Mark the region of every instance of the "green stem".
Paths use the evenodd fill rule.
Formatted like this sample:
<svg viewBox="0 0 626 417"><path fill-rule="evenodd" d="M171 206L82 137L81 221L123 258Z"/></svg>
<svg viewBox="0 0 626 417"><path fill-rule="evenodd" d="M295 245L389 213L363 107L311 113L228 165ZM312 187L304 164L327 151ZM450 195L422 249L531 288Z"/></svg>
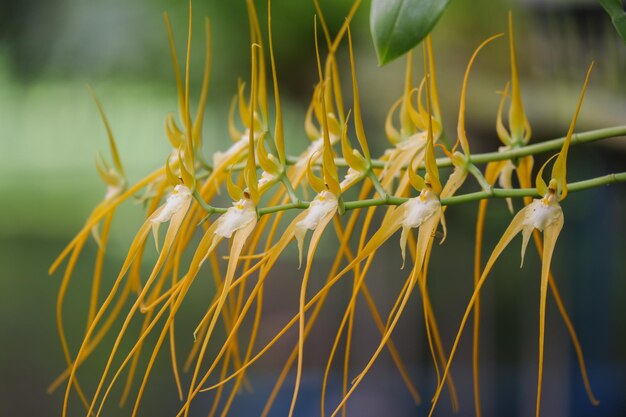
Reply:
<svg viewBox="0 0 626 417"><path fill-rule="evenodd" d="M535 188L513 189L492 188L489 190L470 193L442 199L441 204L445 206L467 203L489 198L505 198L540 197ZM616 173L568 184L568 193L577 192L615 183L626 182L626 172ZM407 198L396 197L387 195L385 198L377 198L345 202L345 209L349 210L376 206L391 205L399 205L407 201ZM277 212L295 209L305 209L309 207L310 202L304 201L299 201L296 203L291 203L263 208L259 208L258 212L260 216ZM212 209L211 213L224 213L227 209L212 207L204 204Z"/></svg>
<svg viewBox="0 0 626 417"><path fill-rule="evenodd" d="M367 177L369 178L373 185L376 191L382 199L387 199L388 197L388 193L387 193L375 174L370 167L367 172Z"/></svg>
<svg viewBox="0 0 626 417"><path fill-rule="evenodd" d="M294 189L292 184L289 179L284 170L281 173L280 177L280 181L283 183L290 198L290 200L293 204L297 204L301 201L299 197L297 195Z"/></svg>
<svg viewBox="0 0 626 417"><path fill-rule="evenodd" d="M304 201L299 201L296 203L291 203L263 208L259 208L258 211L259 216L272 213L294 209L305 209L309 207L310 202Z"/></svg>
<svg viewBox="0 0 626 417"><path fill-rule="evenodd" d="M501 152L493 152L471 155L470 161L475 164L482 164L495 161L520 158L525 156L538 154L561 149L562 145L566 138L562 137L555 139L546 141L532 145L528 145ZM626 135L626 126L618 126L573 134L570 145L571 146L579 144L588 143L608 138L613 137Z"/></svg>
<svg viewBox="0 0 626 417"><path fill-rule="evenodd" d="M471 155L468 162L475 164L484 164L495 161L514 159L530 155L540 154L546 152L560 150L566 137L558 138L530 145L523 146L500 152L491 152ZM571 142L571 146L588 143L613 137L626 136L626 126L618 126L573 134ZM452 166L452 161L447 156L436 160L438 168L448 167ZM386 161L375 159L371 159L371 168L384 168ZM349 167L344 158L335 158L335 164L339 167ZM293 165L299 161L298 157L292 156L287 156L286 160L288 165ZM243 168L243 164L241 167L235 166L234 169ZM424 168L424 163L421 163L420 168Z"/></svg>
<svg viewBox="0 0 626 417"><path fill-rule="evenodd" d="M473 175L481 187L483 191L488 191L492 189L492 187L487 181L482 173L477 167L477 166L472 163L468 163L467 168L468 172Z"/></svg>
<svg viewBox="0 0 626 417"><path fill-rule="evenodd" d="M465 194L444 199L441 200L442 205L452 205L465 203L480 200L487 198L497 198L534 197L540 197L535 188L515 189L507 189L493 188L489 191L483 191ZM621 182L626 182L626 172L616 173L568 184L568 192L576 192L611 184Z"/></svg>

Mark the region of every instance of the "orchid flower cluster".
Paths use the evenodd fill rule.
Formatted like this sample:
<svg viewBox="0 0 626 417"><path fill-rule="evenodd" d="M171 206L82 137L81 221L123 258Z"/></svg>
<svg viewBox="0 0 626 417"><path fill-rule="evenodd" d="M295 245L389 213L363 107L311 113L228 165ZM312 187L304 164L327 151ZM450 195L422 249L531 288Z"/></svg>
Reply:
<svg viewBox="0 0 626 417"><path fill-rule="evenodd" d="M588 379L580 346L550 270L551 257L565 218L560 203L568 193L626 179L623 173L576 183L566 182L567 155L570 145L620 134L609 130L576 135L573 131L591 70L591 66L566 137L530 146L531 127L524 111L517 68L512 22L509 15L510 83L504 87L496 119L496 131L503 145L497 152L472 156L465 126L466 89L473 63L482 49L505 34L497 34L480 44L469 61L462 85L455 145L450 149L442 143L443 126L431 38L423 42L424 69L421 80L415 84L411 52L407 57L404 91L388 112L384 131L391 146L377 159L371 156L362 117L350 22L361 2L356 0L341 28L333 39L316 0L317 16L314 26L318 76L303 125L311 144L297 157L287 156L277 72L273 49L271 12L267 17L267 43L262 33L253 0L247 0L251 40L251 70L249 86L240 81L230 107L228 129L233 145L207 159L202 156L202 128L210 75L210 48L209 21L205 21L207 53L197 112L191 113L188 46L184 76L180 69L169 19L165 16L178 94L178 118L173 114L166 116L165 133L173 148L164 165L134 184L127 180L103 106L93 94L108 134L113 164L100 157L97 168L107 187L105 197L51 267L52 274L66 262L57 302L57 322L67 368L50 386L51 391L65 384L63 416L68 414L70 393L75 391L88 415L100 415L114 385L123 384L122 404L134 397L132 416L136 416L158 354L168 349L181 406L178 416L189 416L193 401L200 392L213 391L211 415L226 415L247 380L246 371L292 328L297 327L298 338L261 415L267 415L288 374L295 368L295 381L289 415L293 416L302 378L306 341L335 283L350 275L353 288L329 355L322 385L321 414L327 415L328 375L343 337L346 343L341 401L332 405L330 417L346 412L347 402L384 349L389 352L410 394L417 404L423 401L391 337L413 293L421 296L426 334L439 381L431 405L431 415L446 385L455 409L459 406L450 367L462 332L473 311L476 414L480 415L478 346L480 318L480 290L499 255L518 233L522 233L522 260L531 235L542 257L537 398L537 416L540 410L547 289L551 289L575 346L589 399L596 404ZM427 287L428 265L436 238L442 244L446 236L445 212L448 205L480 201L476 239L475 286L450 352L443 343ZM298 312L262 349L257 347L259 329L263 324L264 285L287 247L295 239L299 253L301 286ZM63 322L65 296L80 254L92 236L98 245L86 329L78 350L70 349ZM399 240L406 280L391 311L384 317L364 281L377 250L401 229ZM102 291L104 257L115 210L122 204L137 197L145 203L146 215L108 292ZM358 297L362 295L381 337L368 362L354 376L349 354ZM488 198L504 198L513 212L512 197L524 197L524 207L518 212L483 266L482 239ZM307 292L318 244L331 223L339 240L339 249L322 288L312 295ZM119 327L95 392L87 393L79 382L79 371L114 328ZM213 279L217 292L208 300L202 317L181 317L180 312L196 280ZM348 43L353 109L345 108L337 51ZM177 344L176 322L196 320L195 341L182 364ZM140 268L151 239L155 242L158 255L147 277ZM559 151L539 169L532 185L534 153ZM482 189L477 193L455 195L468 178L474 178ZM224 188L233 202L229 208L210 205ZM321 57L317 31L318 21L327 47L326 57ZM354 187L360 187L357 200L347 201L344 193ZM228 247L225 269L218 254L219 245ZM182 386L180 369L191 372L189 386ZM440 167L454 167L447 179L440 176ZM275 120L270 120L269 100L273 95ZM268 90L268 57L274 94ZM131 335L130 326L141 322L139 334ZM297 193L300 189L315 196L308 201ZM359 235L357 247L351 247L350 237ZM521 188L512 188L514 172ZM285 226L284 216L297 213ZM377 226L375 213L385 213ZM158 228L168 225L163 238ZM147 366L138 358L149 356ZM304 256L308 231L311 236ZM504 116L508 101L508 124ZM477 166L487 163L484 173ZM551 165L551 176L543 173Z"/></svg>

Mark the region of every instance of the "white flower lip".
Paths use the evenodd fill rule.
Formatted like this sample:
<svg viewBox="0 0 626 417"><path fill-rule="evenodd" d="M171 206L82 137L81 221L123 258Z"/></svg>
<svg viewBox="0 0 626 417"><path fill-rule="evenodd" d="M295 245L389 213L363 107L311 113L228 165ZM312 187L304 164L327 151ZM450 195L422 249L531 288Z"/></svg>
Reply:
<svg viewBox="0 0 626 417"><path fill-rule="evenodd" d="M233 202L233 206L228 209L229 210L217 219L218 224L214 234L225 238L230 238L234 232L246 226L251 222L256 220L257 215L254 204L248 199L242 199L236 202Z"/></svg>
<svg viewBox="0 0 626 417"><path fill-rule="evenodd" d="M303 232L306 230L314 230L317 226L320 220L333 210L337 209L338 203L336 196L329 191L323 191L317 195L313 201L311 202L307 211L307 215L300 221L296 224L296 228Z"/></svg>
<svg viewBox="0 0 626 417"><path fill-rule="evenodd" d="M325 190L318 194L310 204L308 209L306 211L306 216L295 225L294 237L296 238L299 252L299 263L301 266L302 260L302 251L304 238L307 230L315 230L324 218L331 213L336 211L338 206L338 201L336 196L329 191Z"/></svg>
<svg viewBox="0 0 626 417"><path fill-rule="evenodd" d="M178 185L177 184L159 213L150 220L154 224L163 223L169 221L171 217L183 208L190 200L192 198L190 189L183 185Z"/></svg>
<svg viewBox="0 0 626 417"><path fill-rule="evenodd" d="M360 172L350 167L347 172L344 178L341 182L339 187L343 190L349 186L361 176Z"/></svg>
<svg viewBox="0 0 626 417"><path fill-rule="evenodd" d="M260 187L273 180L277 177L265 171L263 171L261 177L258 181L258 183L257 187Z"/></svg>
<svg viewBox="0 0 626 417"><path fill-rule="evenodd" d="M556 198L550 195L540 199L536 199L529 205L529 209L524 221L524 227L531 227L542 231L556 221L562 214L562 210L560 206L556 201Z"/></svg>
<svg viewBox="0 0 626 417"><path fill-rule="evenodd" d="M402 223L404 228L414 228L418 227L433 215L440 209L441 205L434 192L426 190L418 197L407 200L405 216Z"/></svg>

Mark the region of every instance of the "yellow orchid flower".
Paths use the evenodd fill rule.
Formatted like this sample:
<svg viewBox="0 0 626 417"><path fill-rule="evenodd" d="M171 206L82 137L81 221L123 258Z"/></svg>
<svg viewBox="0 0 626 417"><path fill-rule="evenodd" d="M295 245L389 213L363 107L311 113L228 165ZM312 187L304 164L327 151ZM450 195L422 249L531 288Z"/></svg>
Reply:
<svg viewBox="0 0 626 417"><path fill-rule="evenodd" d="M544 166L539 170L536 179L536 185L537 193L544 196L540 199L535 199L516 214L491 254L480 277L475 286L473 294L469 302L453 345L448 362L444 371L443 378L445 380L458 345L460 337L480 291L492 267L502 252L512 240L516 236L521 232L523 237L521 252L522 266L526 248L532 233L536 230L543 232L543 242L540 301L539 348L536 417L540 415L541 392L543 373L543 361L545 326L545 311L551 259L558 236L563 226L564 218L559 202L567 196L566 167L566 158L573 133L593 64L592 63L588 70L579 100L563 146L554 163L550 182L547 186L542 177ZM433 413L442 389L443 380L439 385L433 399L433 403L429 416Z"/></svg>
<svg viewBox="0 0 626 417"><path fill-rule="evenodd" d="M461 90L458 122L457 125L457 141L450 153L444 148L443 148L446 153L453 163L454 168L445 184L441 194L442 198L451 197L462 186L468 175L468 162L470 155L470 148L465 126L466 93L470 70L478 54L487 44L504 35L502 34L496 34L482 42L475 50L471 57L466 69ZM455 150L460 143L462 153Z"/></svg>
<svg viewBox="0 0 626 417"><path fill-rule="evenodd" d="M498 136L505 146L499 148L500 153L515 147L527 144L531 135L531 128L524 112L520 90L514 43L512 13L508 15L510 60L513 91L509 111L509 131L505 128L502 118L505 102L508 95L509 83L505 86L498 108L496 128ZM531 187L531 177L534 160L532 156L526 156L518 159L516 166L511 160L494 161L487 164L484 177L487 184L492 185L497 182L502 189L512 189L512 175L515 170L521 187L527 188ZM597 403L590 387L579 341L567 312L561 300L560 293L551 273L548 276L550 288L574 346L588 396L592 403ZM473 361L475 413L477 417L481 417L479 379L478 372L480 320L480 298L478 294L474 305L473 324ZM482 239L487 208L489 199L480 200L476 228L476 236L474 262L474 285L478 282L481 276L482 254ZM535 243L541 257L544 248L539 233L536 229L533 233ZM514 212L511 198L505 198L510 213ZM532 198L525 198L523 202L527 205L532 203ZM545 194L545 189L540 194ZM512 137L518 138L513 141Z"/></svg>
<svg viewBox="0 0 626 417"><path fill-rule="evenodd" d="M445 230L442 207L439 201L439 194L442 190L437 167L435 162L432 129L432 118L429 118L429 128L425 156L427 173L425 180L415 174L411 166L409 170L409 174L412 184L423 186L419 196L411 199L390 211L383 221L382 225L348 266L341 271L335 278L339 278L368 257L394 233L402 227L402 232L400 242L403 259L405 258L405 249L408 238L408 231L413 228L419 228L413 268L406 285L398 298L398 304L395 313L391 316L380 343L365 367L353 381L351 386L331 416L335 416L343 407L347 400L358 386L373 364L386 344L405 307L409 297L418 281L418 276L422 274L424 265L428 263L427 256L436 230L441 222ZM427 90L428 111L430 111L430 95ZM349 305L354 303L355 292ZM358 279L364 278L362 273Z"/></svg>

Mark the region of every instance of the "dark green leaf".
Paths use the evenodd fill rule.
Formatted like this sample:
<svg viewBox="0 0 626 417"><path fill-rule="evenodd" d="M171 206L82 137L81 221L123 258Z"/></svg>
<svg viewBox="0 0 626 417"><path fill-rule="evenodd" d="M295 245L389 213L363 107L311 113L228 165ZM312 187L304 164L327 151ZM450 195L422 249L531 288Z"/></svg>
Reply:
<svg viewBox="0 0 626 417"><path fill-rule="evenodd" d="M432 29L448 4L450 0L373 0L370 15L370 25L374 43L380 65L383 65L403 55L423 40Z"/></svg>
<svg viewBox="0 0 626 417"><path fill-rule="evenodd" d="M612 20L614 26L621 38L626 42L626 12L622 3L622 0L599 0L599 1L603 7L610 16Z"/></svg>

